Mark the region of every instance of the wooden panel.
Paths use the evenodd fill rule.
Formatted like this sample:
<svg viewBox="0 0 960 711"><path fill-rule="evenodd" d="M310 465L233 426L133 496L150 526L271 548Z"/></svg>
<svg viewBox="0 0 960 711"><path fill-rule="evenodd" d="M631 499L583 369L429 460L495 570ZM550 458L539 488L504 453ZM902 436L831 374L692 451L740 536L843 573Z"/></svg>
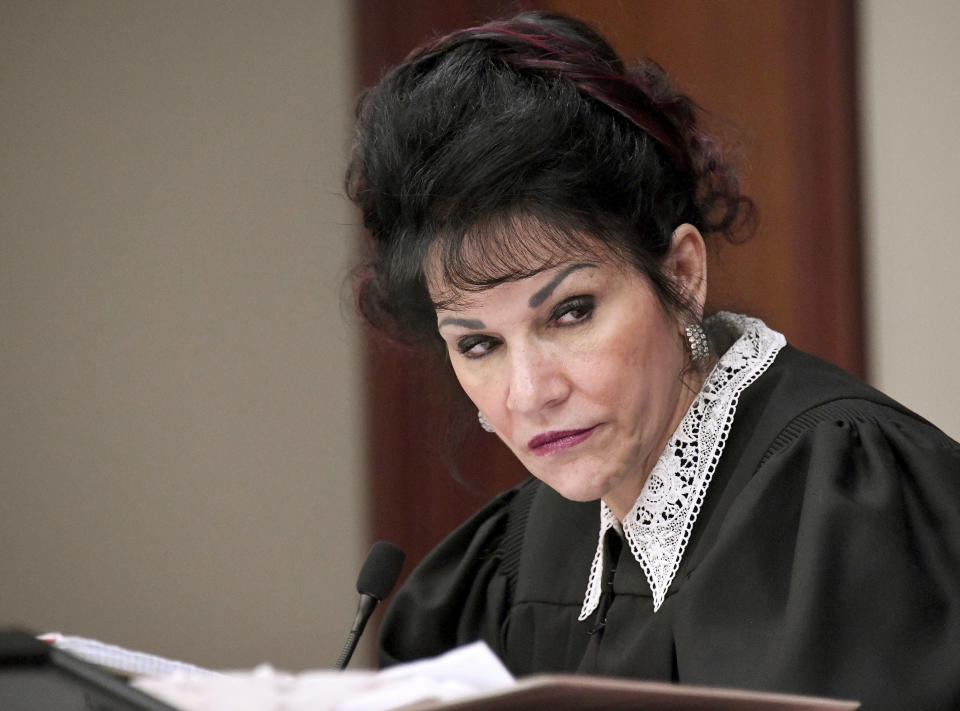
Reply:
<svg viewBox="0 0 960 711"><path fill-rule="evenodd" d="M851 2L822 0L727 0L721 3L696 0L555 0L537 4L573 14L597 25L627 59L648 55L664 65L676 82L713 114L713 123L743 159L743 187L757 202L760 220L755 236L745 244L719 247L710 256L710 305L760 315L796 345L861 374L864 368L853 57L854 15ZM449 367L388 345L371 335L368 357L369 395L369 463L374 535L397 541L415 561L493 492L517 480L523 472L503 446L477 428L468 407L465 412L468 440L460 460L468 488L455 481L440 453L455 427L446 404L454 388ZM431 33L468 25L524 4L488 1L362 0L357 4L358 52L362 84L372 83L386 65L399 59Z"/></svg>

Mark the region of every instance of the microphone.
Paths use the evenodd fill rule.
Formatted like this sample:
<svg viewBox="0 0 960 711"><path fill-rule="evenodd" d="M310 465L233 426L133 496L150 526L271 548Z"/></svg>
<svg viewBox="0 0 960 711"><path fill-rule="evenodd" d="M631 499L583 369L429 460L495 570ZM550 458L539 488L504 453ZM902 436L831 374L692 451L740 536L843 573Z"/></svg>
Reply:
<svg viewBox="0 0 960 711"><path fill-rule="evenodd" d="M344 648L334 666L335 670L343 670L349 662L368 621L377 604L389 595L399 576L406 555L397 545L384 541L377 541L372 546L358 576L357 587L360 598L355 618Z"/></svg>

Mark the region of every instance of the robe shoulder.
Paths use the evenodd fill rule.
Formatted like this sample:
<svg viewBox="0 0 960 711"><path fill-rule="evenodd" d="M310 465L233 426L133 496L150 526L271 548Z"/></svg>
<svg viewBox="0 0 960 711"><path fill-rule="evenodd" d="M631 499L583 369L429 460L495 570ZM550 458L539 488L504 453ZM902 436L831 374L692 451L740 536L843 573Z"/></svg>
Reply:
<svg viewBox="0 0 960 711"><path fill-rule="evenodd" d="M380 629L379 644L380 663L384 666L437 655L457 646L482 639L494 649L500 648L501 624L510 605L510 592L518 563L527 511L539 482L529 479L514 488L497 496L451 533L421 561L391 602Z"/></svg>
<svg viewBox="0 0 960 711"><path fill-rule="evenodd" d="M714 510L699 531L702 545L694 550L686 578L676 588L677 639L693 651L686 656L687 681L856 698L868 709L925 709L960 708L960 445L930 423L884 395L827 364L793 350L746 398L730 437L734 450L726 465L726 480L712 493Z"/></svg>

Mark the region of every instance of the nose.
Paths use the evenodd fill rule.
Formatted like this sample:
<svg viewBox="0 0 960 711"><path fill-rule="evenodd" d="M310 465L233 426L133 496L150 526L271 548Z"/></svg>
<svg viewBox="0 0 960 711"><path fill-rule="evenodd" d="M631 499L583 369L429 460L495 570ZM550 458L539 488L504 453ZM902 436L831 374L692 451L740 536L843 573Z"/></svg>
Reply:
<svg viewBox="0 0 960 711"><path fill-rule="evenodd" d="M509 358L510 371L506 404L507 409L516 414L533 414L561 403L568 397L571 387L561 359L558 354L550 353L547 349L531 344L524 344L513 348Z"/></svg>

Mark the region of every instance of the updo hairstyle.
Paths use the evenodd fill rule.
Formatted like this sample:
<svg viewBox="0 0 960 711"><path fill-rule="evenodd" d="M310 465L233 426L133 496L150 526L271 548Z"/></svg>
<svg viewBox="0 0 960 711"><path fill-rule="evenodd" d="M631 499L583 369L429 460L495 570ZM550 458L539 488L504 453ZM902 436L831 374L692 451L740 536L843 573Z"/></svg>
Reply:
<svg viewBox="0 0 960 711"><path fill-rule="evenodd" d="M740 195L736 175L714 141L700 130L693 101L672 89L661 67L647 60L628 70L607 42L585 23L558 14L530 12L445 35L415 50L362 96L358 106L356 138L346 180L348 196L360 206L373 243L369 261L358 274L357 297L364 317L393 338L408 343L438 341L435 309L463 294L528 276L575 256L619 257L647 276L663 305L680 313L688 307L661 266L676 226L690 222L705 235L719 234L730 240L754 207L748 198ZM424 272L428 257L441 266L447 302L432 303Z"/></svg>

